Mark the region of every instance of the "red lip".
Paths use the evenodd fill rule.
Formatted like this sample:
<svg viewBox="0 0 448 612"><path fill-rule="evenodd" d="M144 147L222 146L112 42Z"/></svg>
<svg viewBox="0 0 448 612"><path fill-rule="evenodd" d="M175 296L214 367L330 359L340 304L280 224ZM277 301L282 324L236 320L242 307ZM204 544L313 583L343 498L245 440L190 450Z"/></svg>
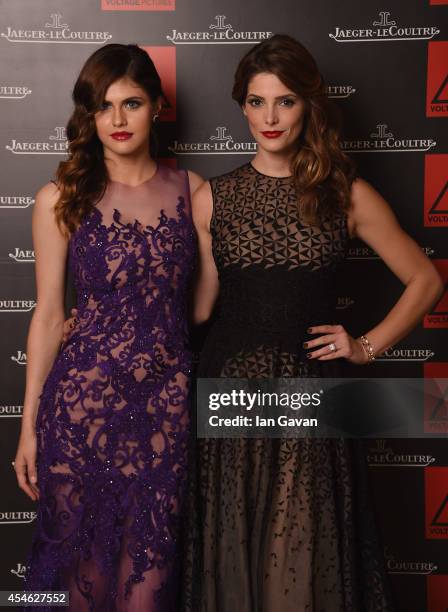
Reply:
<svg viewBox="0 0 448 612"><path fill-rule="evenodd" d="M111 134L111 137L115 139L116 140L122 141L127 140L132 137L133 134L128 132L124 132L116 132Z"/></svg>
<svg viewBox="0 0 448 612"><path fill-rule="evenodd" d="M283 131L264 131L260 133L264 134L262 135L268 138L277 138L283 134Z"/></svg>

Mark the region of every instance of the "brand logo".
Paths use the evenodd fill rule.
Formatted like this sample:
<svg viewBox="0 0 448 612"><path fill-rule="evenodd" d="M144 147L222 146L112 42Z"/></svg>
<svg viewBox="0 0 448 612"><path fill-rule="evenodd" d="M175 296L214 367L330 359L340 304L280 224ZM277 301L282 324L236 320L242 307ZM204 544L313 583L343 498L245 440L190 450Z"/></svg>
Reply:
<svg viewBox="0 0 448 612"><path fill-rule="evenodd" d="M180 31L173 29L171 33L165 37L174 44L243 44L252 44L270 38L273 34L272 32L248 31L237 31L231 24L226 22L227 17L224 15L215 15L215 23L210 24L207 31Z"/></svg>
<svg viewBox="0 0 448 612"><path fill-rule="evenodd" d="M346 259L351 260L379 260L380 258L372 248L365 246L360 246L358 247L352 247L348 249L348 253ZM429 257L436 253L432 247L421 247L423 252Z"/></svg>
<svg viewBox="0 0 448 612"><path fill-rule="evenodd" d="M329 33L329 37L338 42L368 42L426 40L431 39L441 31L435 26L401 26L397 25L397 21L390 18L392 13L385 11L379 11L379 17L372 22L373 27L344 29L336 26L334 33Z"/></svg>
<svg viewBox="0 0 448 612"><path fill-rule="evenodd" d="M435 563L428 561L413 561L397 560L386 548L384 554L388 573L393 574L410 574L429 575L437 571L438 567Z"/></svg>
<svg viewBox="0 0 448 612"><path fill-rule="evenodd" d="M23 86L10 86L0 85L0 99L22 99L31 94L32 90L27 87Z"/></svg>
<svg viewBox="0 0 448 612"><path fill-rule="evenodd" d="M336 98L338 99L343 98L347 98L352 95L357 91L353 86L349 85L331 85L327 87L327 93L329 98Z"/></svg>
<svg viewBox="0 0 448 612"><path fill-rule="evenodd" d="M425 506L426 528L426 539L448 539L448 467L429 467L425 469Z"/></svg>
<svg viewBox="0 0 448 612"><path fill-rule="evenodd" d="M426 579L427 605L426 609L430 612L447 612L448 575L438 574L429 576Z"/></svg>
<svg viewBox="0 0 448 612"><path fill-rule="evenodd" d="M425 467L430 465L435 462L435 457L428 454L418 454L398 453L393 450L390 445L390 441L387 442L383 439L377 439L375 442L375 446L369 449L367 457L367 462L370 467Z"/></svg>
<svg viewBox="0 0 448 612"><path fill-rule="evenodd" d="M431 257L435 252L435 250L433 248L429 247L421 247L421 249L425 254L426 256Z"/></svg>
<svg viewBox="0 0 448 612"><path fill-rule="evenodd" d="M188 155L233 154L239 154L256 153L256 142L236 142L231 135L227 133L227 127L221 126L216 128L216 133L210 136L208 141L202 142L195 142L187 143L176 141L169 147L169 150L178 155Z"/></svg>
<svg viewBox="0 0 448 612"><path fill-rule="evenodd" d="M34 198L30 196L0 196L0 209L22 209L27 208L35 202Z"/></svg>
<svg viewBox="0 0 448 612"><path fill-rule="evenodd" d="M117 11L175 11L175 0L101 0L101 6L102 10Z"/></svg>
<svg viewBox="0 0 448 612"><path fill-rule="evenodd" d="M169 46L144 46L143 48L148 54L154 63L159 74L163 85L163 90L168 102L169 106L164 106L160 115L160 119L166 121L176 121L176 49Z"/></svg>
<svg viewBox="0 0 448 612"><path fill-rule="evenodd" d="M399 348L391 347L384 352L382 356L375 359L378 361L420 362L425 362L436 354L432 350L428 349L406 348Z"/></svg>
<svg viewBox="0 0 448 612"><path fill-rule="evenodd" d="M448 44L447 40L442 42L431 42L428 46L427 90L426 103L426 112L428 117L448 117L448 74L447 70Z"/></svg>
<svg viewBox="0 0 448 612"><path fill-rule="evenodd" d="M23 250L16 247L14 253L9 253L9 257L19 263L33 263L35 260L35 255L33 250Z"/></svg>
<svg viewBox="0 0 448 612"><path fill-rule="evenodd" d="M424 433L448 433L448 363L434 363L424 364Z"/></svg>
<svg viewBox="0 0 448 612"><path fill-rule="evenodd" d="M12 418L21 417L23 412L23 406L4 405L0 405L0 418Z"/></svg>
<svg viewBox="0 0 448 612"><path fill-rule="evenodd" d="M6 511L4 512L0 512L0 524L21 524L30 523L35 520L37 515L36 512L30 511Z"/></svg>
<svg viewBox="0 0 448 612"><path fill-rule="evenodd" d="M19 578L23 579L25 578L26 566L20 563L18 563L16 569L13 568L10 570L12 574L16 575Z"/></svg>
<svg viewBox="0 0 448 612"><path fill-rule="evenodd" d="M5 312L9 313L16 312L29 312L35 307L36 303L34 300L0 300L0 312Z"/></svg>
<svg viewBox="0 0 448 612"><path fill-rule="evenodd" d="M349 248L348 253L346 259L351 260L370 260L381 259L374 250L366 246L360 247L353 247Z"/></svg>
<svg viewBox="0 0 448 612"><path fill-rule="evenodd" d="M448 227L448 221L448 154L430 154L425 156L425 175L424 198L424 223L425 227Z"/></svg>
<svg viewBox="0 0 448 612"><path fill-rule="evenodd" d="M10 42L19 43L70 43L93 44L102 45L113 37L109 32L93 31L72 31L67 23L65 23L61 14L57 13L52 13L48 22L45 23L44 29L29 29L15 28L8 26L6 32L2 32L1 36L5 38Z"/></svg>
<svg viewBox="0 0 448 612"><path fill-rule="evenodd" d="M360 140L361 139L341 141L341 148L345 151L352 153L373 152L400 152L427 151L436 146L436 141L430 138L423 139L415 138L395 138L393 134L388 128L387 124L380 123L376 125L377 131L370 134L370 139Z"/></svg>
<svg viewBox="0 0 448 612"><path fill-rule="evenodd" d="M54 130L55 134L50 134L47 141L33 142L25 142L12 139L11 143L5 146L6 149L15 154L29 154L52 155L64 155L67 153L68 143L65 131L65 127L55 127Z"/></svg>
<svg viewBox="0 0 448 612"><path fill-rule="evenodd" d="M442 260L433 260L433 262L441 276L444 284L444 290L442 295L438 302L433 307L431 312L424 317L424 328L448 328L448 259L444 259Z"/></svg>
<svg viewBox="0 0 448 612"><path fill-rule="evenodd" d="M27 361L27 354L22 351L18 350L16 356L11 355L11 359L19 365L26 365Z"/></svg>
<svg viewBox="0 0 448 612"><path fill-rule="evenodd" d="M336 308L342 310L342 309L346 309L350 307L354 304L354 300L349 296L338 296L336 304Z"/></svg>

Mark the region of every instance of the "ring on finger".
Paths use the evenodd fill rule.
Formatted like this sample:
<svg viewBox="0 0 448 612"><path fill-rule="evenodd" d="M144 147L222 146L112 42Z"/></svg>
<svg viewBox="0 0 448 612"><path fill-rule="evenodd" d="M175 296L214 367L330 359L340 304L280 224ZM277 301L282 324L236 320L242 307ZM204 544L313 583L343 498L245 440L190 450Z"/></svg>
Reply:
<svg viewBox="0 0 448 612"><path fill-rule="evenodd" d="M328 346L328 347L330 351L331 352L335 352L337 349L336 345L334 343L330 343Z"/></svg>

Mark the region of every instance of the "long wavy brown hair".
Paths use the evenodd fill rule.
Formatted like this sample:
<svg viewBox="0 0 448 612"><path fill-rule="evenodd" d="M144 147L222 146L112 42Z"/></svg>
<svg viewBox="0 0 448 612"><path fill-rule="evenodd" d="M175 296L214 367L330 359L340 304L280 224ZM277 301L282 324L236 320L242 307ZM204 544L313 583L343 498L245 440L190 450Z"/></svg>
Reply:
<svg viewBox="0 0 448 612"><path fill-rule="evenodd" d="M305 101L305 114L303 127L291 165L295 181L302 218L309 223L320 225L324 217L331 217L341 213L349 208L351 186L356 174L354 162L341 150L340 139L342 120L339 108L328 98L326 85L314 59L307 49L295 39L287 35L278 34L254 46L241 60L235 74L232 96L242 107L245 102L250 80L258 73L271 73L277 76L282 83Z"/></svg>
<svg viewBox="0 0 448 612"><path fill-rule="evenodd" d="M57 222L62 231L69 234L76 230L84 216L91 212L96 203L103 195L109 179L104 159L103 146L97 135L94 115L101 109L108 87L121 77L128 77L146 91L151 100L155 102L160 98L166 101L162 89L160 77L149 55L142 49L135 45L109 44L94 52L86 61L75 84L72 96L75 107L67 125L68 159L59 164L56 175L56 181L60 191L60 195L55 207L55 214Z"/></svg>

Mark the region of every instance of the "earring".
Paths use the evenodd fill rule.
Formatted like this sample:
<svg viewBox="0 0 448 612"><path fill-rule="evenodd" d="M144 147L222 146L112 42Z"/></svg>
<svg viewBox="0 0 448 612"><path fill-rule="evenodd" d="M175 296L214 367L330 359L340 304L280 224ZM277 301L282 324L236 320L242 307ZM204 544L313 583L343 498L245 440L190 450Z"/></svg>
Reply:
<svg viewBox="0 0 448 612"><path fill-rule="evenodd" d="M155 113L153 116L153 122L155 123L159 117L159 113Z"/></svg>

